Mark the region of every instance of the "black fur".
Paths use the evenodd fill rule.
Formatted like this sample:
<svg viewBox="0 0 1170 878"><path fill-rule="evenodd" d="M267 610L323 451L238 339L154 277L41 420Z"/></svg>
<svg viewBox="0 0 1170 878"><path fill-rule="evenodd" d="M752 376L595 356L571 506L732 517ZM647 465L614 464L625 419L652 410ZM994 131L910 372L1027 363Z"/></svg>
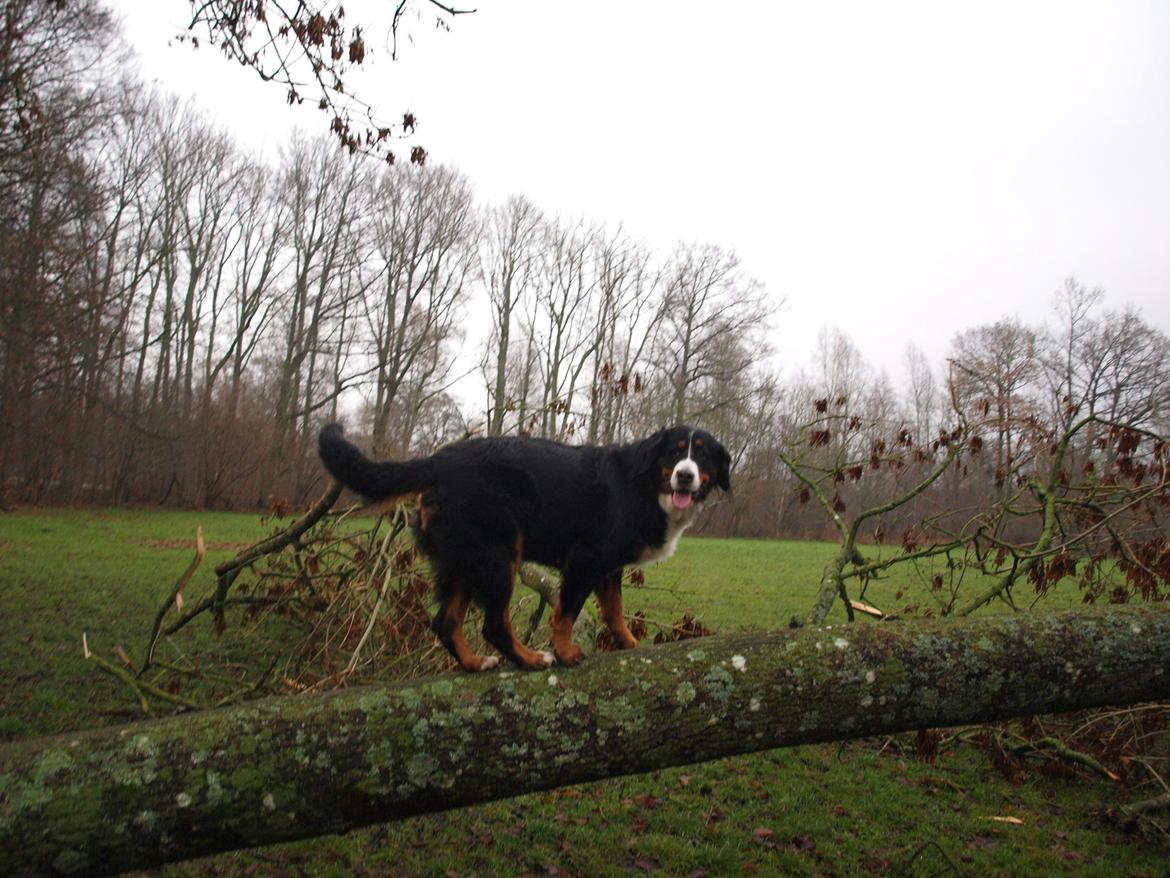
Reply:
<svg viewBox="0 0 1170 878"><path fill-rule="evenodd" d="M517 564L526 559L558 568L563 577L558 614L572 622L592 591L616 586L619 609L621 569L673 541L664 507L671 508L670 473L689 454L699 472L688 513L672 509L671 515L688 521L714 488L730 490L730 455L709 433L684 426L663 430L637 443L606 446L572 446L546 440L514 437L468 439L443 447L431 457L403 462L373 462L344 438L339 425L328 425L319 435L321 462L335 478L373 502L418 493L420 510L416 530L419 545L434 563L440 609L432 626L455 655L453 624L461 623L460 602L469 599L485 608L484 637L512 661L532 668L532 654L512 638L507 616ZM558 658L572 664L581 656L573 647L573 655L558 647Z"/></svg>

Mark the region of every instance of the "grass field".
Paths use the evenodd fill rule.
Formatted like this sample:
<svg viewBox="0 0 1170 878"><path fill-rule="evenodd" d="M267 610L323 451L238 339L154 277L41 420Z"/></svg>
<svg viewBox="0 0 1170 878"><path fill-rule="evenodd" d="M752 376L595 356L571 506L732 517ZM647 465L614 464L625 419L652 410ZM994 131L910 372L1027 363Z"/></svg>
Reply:
<svg viewBox="0 0 1170 878"><path fill-rule="evenodd" d="M239 853L166 868L165 874L502 876L531 875L946 875L1166 875L1166 849L1110 830L1097 814L1123 791L1088 776L1053 778L1033 773L1009 782L978 749L950 746L933 763L916 758L908 736L884 741L795 748L634 776L380 826L339 836ZM103 656L117 643L138 654L158 603L188 563L195 526L202 526L209 556L186 593L193 599L209 590L213 564L267 533L255 515L124 510L32 512L0 515L0 739L132 721L139 714L126 689L82 659L81 636ZM675 558L649 571L645 588L627 592L627 610L643 609L651 621L670 622L688 611L716 630L778 627L807 610L832 545L691 538L683 541ZM226 661L257 662L278 646L264 629L248 634L230 620L227 632L216 639L208 623L192 625L173 648ZM865 598L886 610L907 604L931 607L935 597L908 577L872 583ZM1045 608L1077 603L1072 586L1047 597ZM1017 817L1020 825L991 819Z"/></svg>

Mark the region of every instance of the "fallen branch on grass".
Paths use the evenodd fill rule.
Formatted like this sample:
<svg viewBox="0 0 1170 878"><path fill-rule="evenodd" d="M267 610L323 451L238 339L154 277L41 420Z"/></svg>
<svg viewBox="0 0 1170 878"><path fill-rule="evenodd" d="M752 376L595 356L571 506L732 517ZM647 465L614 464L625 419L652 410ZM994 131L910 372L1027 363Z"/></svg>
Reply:
<svg viewBox="0 0 1170 878"><path fill-rule="evenodd" d="M114 873L244 847L345 831L356 827L586 781L778 747L1170 698L1170 606L1150 605L966 620L926 620L912 626L869 624L710 637L594 657L577 668L534 673L451 674L397 685L340 690L323 696L271 699L147 723L0 745L0 874Z"/></svg>
<svg viewBox="0 0 1170 878"><path fill-rule="evenodd" d="M1116 782L1121 780L1120 776L1103 765L1098 760L1086 753L1072 749L1055 737L1048 736L1034 740L1028 740L1000 732L999 739L1000 746L1017 756L1024 756L1034 754L1050 753L1063 760L1079 764L1112 781Z"/></svg>
<svg viewBox="0 0 1170 878"><path fill-rule="evenodd" d="M145 672L151 665L156 647L161 635L163 622L172 605L178 612L182 612L182 593L201 563L205 555L205 547L201 527L197 527L195 555L188 567L180 577L168 596L163 602L156 613L147 647L144 653L140 674Z"/></svg>
<svg viewBox="0 0 1170 878"><path fill-rule="evenodd" d="M1108 810L1106 815L1118 826L1128 832L1142 831L1154 837L1166 838L1168 834L1163 821L1154 819L1170 810L1170 792L1141 801L1117 806Z"/></svg>
<svg viewBox="0 0 1170 878"><path fill-rule="evenodd" d="M266 555L278 552L290 545L296 546L301 538L326 515L340 495L344 486L334 480L324 493L303 516L284 530L252 546L216 567L216 590L185 611L180 612L180 616L163 629L162 624L171 606L181 610L181 604L176 604L173 594L162 604L155 620L144 656L144 671L152 658L154 649L160 637L173 635L204 612L212 611L218 628L222 631L224 610L230 605L252 603L252 598L228 597L229 590L241 572Z"/></svg>

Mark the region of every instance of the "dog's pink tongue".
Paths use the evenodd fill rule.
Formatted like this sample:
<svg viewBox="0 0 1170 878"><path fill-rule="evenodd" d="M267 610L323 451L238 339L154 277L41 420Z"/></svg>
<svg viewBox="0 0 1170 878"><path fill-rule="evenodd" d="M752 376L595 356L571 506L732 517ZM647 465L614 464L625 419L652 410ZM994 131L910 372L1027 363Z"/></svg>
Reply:
<svg viewBox="0 0 1170 878"><path fill-rule="evenodd" d="M672 495L672 500L674 507L681 510L687 508L692 501L692 493L684 491L674 491Z"/></svg>

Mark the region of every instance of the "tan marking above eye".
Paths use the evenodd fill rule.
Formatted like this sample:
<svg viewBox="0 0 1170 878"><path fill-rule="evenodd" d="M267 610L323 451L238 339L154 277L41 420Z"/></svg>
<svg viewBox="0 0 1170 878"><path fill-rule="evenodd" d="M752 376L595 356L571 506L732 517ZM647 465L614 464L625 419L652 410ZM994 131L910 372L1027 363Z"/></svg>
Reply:
<svg viewBox="0 0 1170 878"><path fill-rule="evenodd" d="M695 447L702 448L704 443L702 438L695 438L693 443Z"/></svg>
<svg viewBox="0 0 1170 878"><path fill-rule="evenodd" d="M680 439L677 444L678 449L684 449L686 446L686 440L684 440Z"/></svg>

